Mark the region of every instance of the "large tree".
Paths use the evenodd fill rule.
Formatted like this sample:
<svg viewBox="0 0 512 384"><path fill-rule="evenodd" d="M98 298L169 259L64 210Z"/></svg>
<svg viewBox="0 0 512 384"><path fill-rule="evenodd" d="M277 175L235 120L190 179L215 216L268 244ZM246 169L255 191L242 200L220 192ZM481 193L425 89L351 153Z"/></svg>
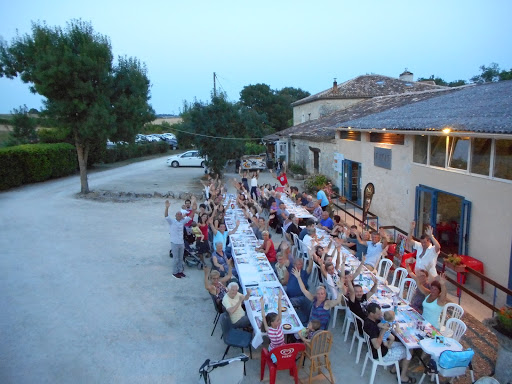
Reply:
<svg viewBox="0 0 512 384"><path fill-rule="evenodd" d="M81 193L89 193L87 175L87 160L91 146L100 142L105 142L107 138L116 136L126 138L123 131L128 128L132 132L130 121L136 115L138 124L149 118L148 108L138 109L132 113L127 112L131 105L123 96L131 88L130 79L140 76L147 79L144 69L133 59L120 59L119 68L114 69L110 42L108 38L95 32L91 24L80 20L72 20L65 28L49 27L43 23L32 23L32 34L15 37L10 45L2 45L0 52L0 74L12 78L19 75L24 82L30 84L30 90L45 97L43 113L57 123L60 128L68 130L72 134L77 152L80 171ZM135 94L142 104L147 103L149 96L149 81L142 81Z"/></svg>

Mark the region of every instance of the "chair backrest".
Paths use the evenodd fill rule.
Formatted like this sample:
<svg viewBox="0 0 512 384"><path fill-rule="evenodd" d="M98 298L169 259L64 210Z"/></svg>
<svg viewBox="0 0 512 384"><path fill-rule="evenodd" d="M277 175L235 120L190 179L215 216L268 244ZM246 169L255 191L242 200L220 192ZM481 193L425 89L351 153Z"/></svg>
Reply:
<svg viewBox="0 0 512 384"><path fill-rule="evenodd" d="M399 267L395 269L392 282L391 285L396 287L400 287L402 282L408 275L408 273L406 269L401 267Z"/></svg>
<svg viewBox="0 0 512 384"><path fill-rule="evenodd" d="M294 258L296 258L298 255L300 250L298 241L299 241L298 235L292 232L291 233L293 245L292 248Z"/></svg>
<svg viewBox="0 0 512 384"><path fill-rule="evenodd" d="M214 307L217 312L217 313L221 314L224 312L224 308L222 304L223 303L218 303L217 300L216 296L210 293L210 295L212 299L214 306Z"/></svg>
<svg viewBox="0 0 512 384"><path fill-rule="evenodd" d="M320 267L315 263L314 262L312 272L309 281L309 289L315 288L320 285L319 274L320 276Z"/></svg>
<svg viewBox="0 0 512 384"><path fill-rule="evenodd" d="M391 259L384 258L380 260L378 267L377 273L377 277L382 277L386 281L388 276L392 263Z"/></svg>
<svg viewBox="0 0 512 384"><path fill-rule="evenodd" d="M452 309L451 318L455 318L459 319L463 316L464 312L464 310L460 305L453 303L448 303L444 306L441 318L440 326L442 327L446 325L447 318L448 312L451 308Z"/></svg>
<svg viewBox="0 0 512 384"><path fill-rule="evenodd" d="M293 343L291 344L285 344L281 346L273 348L270 352L272 354L276 357L276 362L275 364L278 370L291 369L296 363L296 358L298 353L305 350L305 345L302 343Z"/></svg>
<svg viewBox="0 0 512 384"><path fill-rule="evenodd" d="M310 352L312 358L316 356L328 355L331 349L333 339L331 331L325 330L324 331L320 331L315 334L312 339L310 345Z"/></svg>
<svg viewBox="0 0 512 384"><path fill-rule="evenodd" d="M450 329L454 332L453 333L451 337L456 340L459 341L461 337L466 333L467 327L463 321L459 319L455 318L450 318L446 323L446 329Z"/></svg>
<svg viewBox="0 0 512 384"><path fill-rule="evenodd" d="M232 328L232 323L228 313L226 312L225 312L220 315L220 321L222 329L222 337L229 334L229 333Z"/></svg>
<svg viewBox="0 0 512 384"><path fill-rule="evenodd" d="M399 297L405 300L406 300L409 304L417 288L417 285L415 280L411 278L407 278L403 279L400 286ZM407 293L405 289L405 288L408 284Z"/></svg>
<svg viewBox="0 0 512 384"><path fill-rule="evenodd" d="M377 351L378 357L376 358L374 358L373 353L371 341L369 335L364 331L363 330L363 335L367 345L368 350L368 354L371 359L380 362L378 363L383 363L382 357L381 348L378 348Z"/></svg>
<svg viewBox="0 0 512 384"><path fill-rule="evenodd" d="M353 312L351 311L353 321L355 328L354 332L358 331L357 335L359 336L360 334L359 330L360 331L364 333L363 330L364 324L364 320Z"/></svg>
<svg viewBox="0 0 512 384"><path fill-rule="evenodd" d="M462 351L453 351L449 350L443 351L440 355L438 360L438 364L439 368L448 369L458 368L462 367L464 368L468 367L471 362L474 355L474 351L470 348L468 350Z"/></svg>

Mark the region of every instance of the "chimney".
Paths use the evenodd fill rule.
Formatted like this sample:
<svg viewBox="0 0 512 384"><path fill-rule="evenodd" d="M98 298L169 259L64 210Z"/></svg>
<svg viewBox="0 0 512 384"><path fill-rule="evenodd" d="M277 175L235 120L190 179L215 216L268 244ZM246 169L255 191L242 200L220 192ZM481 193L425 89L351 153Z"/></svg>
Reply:
<svg viewBox="0 0 512 384"><path fill-rule="evenodd" d="M334 78L333 85L332 89L334 93L337 93L338 91L337 80L338 79Z"/></svg>
<svg viewBox="0 0 512 384"><path fill-rule="evenodd" d="M399 79L403 81L411 82L415 81L413 79L413 73L408 71L406 67L405 70L405 71L399 75Z"/></svg>

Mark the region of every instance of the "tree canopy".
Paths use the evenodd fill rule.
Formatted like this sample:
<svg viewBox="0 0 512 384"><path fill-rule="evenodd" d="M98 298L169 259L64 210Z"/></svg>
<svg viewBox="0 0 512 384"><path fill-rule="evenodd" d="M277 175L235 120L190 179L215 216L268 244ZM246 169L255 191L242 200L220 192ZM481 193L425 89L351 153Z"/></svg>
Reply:
<svg viewBox="0 0 512 384"><path fill-rule="evenodd" d="M128 139L135 134L134 126L153 120L154 112L148 104L149 97L149 81L144 67L135 59L119 58L119 65L114 68L110 42L108 38L95 32L91 24L80 20L73 20L67 24L65 28L50 27L43 23L32 23L32 34L15 37L10 45L4 44L0 47L0 76L11 78L19 76L23 82L30 84L30 90L45 97L43 115L50 117L63 129L69 130L74 138L80 169L82 193L89 193L87 177L87 159L91 146L112 137Z"/></svg>
<svg viewBox="0 0 512 384"><path fill-rule="evenodd" d="M273 90L266 84L246 85L240 93L240 104L262 115L266 123L277 131L282 130L292 125L293 115L292 103L298 100L311 95L307 92L293 87L287 87L280 90Z"/></svg>

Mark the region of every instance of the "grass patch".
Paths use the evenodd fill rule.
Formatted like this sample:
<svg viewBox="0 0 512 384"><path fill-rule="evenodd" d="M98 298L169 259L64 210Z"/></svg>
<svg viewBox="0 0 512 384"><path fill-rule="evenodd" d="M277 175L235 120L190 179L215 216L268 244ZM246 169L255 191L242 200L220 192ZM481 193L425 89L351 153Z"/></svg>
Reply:
<svg viewBox="0 0 512 384"><path fill-rule="evenodd" d="M2 147L7 141L9 136L9 132L7 131L0 131L0 147Z"/></svg>

